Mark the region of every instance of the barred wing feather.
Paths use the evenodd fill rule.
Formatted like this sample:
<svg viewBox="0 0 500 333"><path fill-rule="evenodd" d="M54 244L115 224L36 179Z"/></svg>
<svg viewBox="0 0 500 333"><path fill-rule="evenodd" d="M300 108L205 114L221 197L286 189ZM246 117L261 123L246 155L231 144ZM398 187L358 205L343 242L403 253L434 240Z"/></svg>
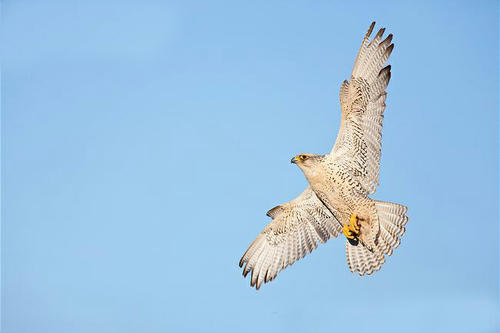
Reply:
<svg viewBox="0 0 500 333"><path fill-rule="evenodd" d="M311 252L317 247L318 242L324 243L330 238L337 236L341 230L341 225L317 197L309 186L304 192L295 199L285 204L276 206L266 214L274 219L268 224L252 243L241 259L239 264L243 269L244 276L251 272L251 285L259 289L262 283L271 281L284 269Z"/></svg>
<svg viewBox="0 0 500 333"><path fill-rule="evenodd" d="M340 100L342 115L340 129L335 144L329 157L333 163L342 164L360 182L363 194L374 193L378 184L379 166L381 151L382 124L386 98L386 89L391 76L391 65L383 67L393 50L392 33L382 40L385 29L381 29L371 41L369 39L375 23L372 23L363 41L355 62L350 81L344 81L340 90Z"/></svg>

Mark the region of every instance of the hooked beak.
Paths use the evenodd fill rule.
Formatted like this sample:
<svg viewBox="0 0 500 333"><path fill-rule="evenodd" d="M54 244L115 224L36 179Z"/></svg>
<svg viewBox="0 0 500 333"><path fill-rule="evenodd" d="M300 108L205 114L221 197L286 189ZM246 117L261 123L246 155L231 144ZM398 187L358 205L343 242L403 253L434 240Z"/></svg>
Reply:
<svg viewBox="0 0 500 333"><path fill-rule="evenodd" d="M298 161L299 160L295 157L294 156L291 160L291 163L296 164Z"/></svg>

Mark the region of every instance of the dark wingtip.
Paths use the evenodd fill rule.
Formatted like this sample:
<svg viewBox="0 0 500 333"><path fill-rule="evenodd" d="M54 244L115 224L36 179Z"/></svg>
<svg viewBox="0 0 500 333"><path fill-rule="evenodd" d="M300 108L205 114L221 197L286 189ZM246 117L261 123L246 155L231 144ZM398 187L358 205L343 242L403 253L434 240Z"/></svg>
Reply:
<svg viewBox="0 0 500 333"><path fill-rule="evenodd" d="M383 44L387 44L391 43L391 42L393 38L393 34L392 33L388 35L386 39L381 43Z"/></svg>
<svg viewBox="0 0 500 333"><path fill-rule="evenodd" d="M248 262L245 266L244 270L243 268L243 274L242 272L243 277L247 278L246 277L250 270L248 267Z"/></svg>
<svg viewBox="0 0 500 333"><path fill-rule="evenodd" d="M376 35L375 38L380 38L384 33L386 29L385 28L381 28Z"/></svg>
<svg viewBox="0 0 500 333"><path fill-rule="evenodd" d="M387 56L388 55L389 57L392 52L394 48L394 44L393 43L389 45L385 52L386 52Z"/></svg>
<svg viewBox="0 0 500 333"><path fill-rule="evenodd" d="M266 283L270 281L269 268L266 272L264 279L264 283Z"/></svg>
<svg viewBox="0 0 500 333"><path fill-rule="evenodd" d="M370 26L366 34L367 37L369 37L373 30L375 26L376 22L374 21L373 21Z"/></svg>
<svg viewBox="0 0 500 333"><path fill-rule="evenodd" d="M259 279L256 283L256 290L259 290L262 284L262 283Z"/></svg>

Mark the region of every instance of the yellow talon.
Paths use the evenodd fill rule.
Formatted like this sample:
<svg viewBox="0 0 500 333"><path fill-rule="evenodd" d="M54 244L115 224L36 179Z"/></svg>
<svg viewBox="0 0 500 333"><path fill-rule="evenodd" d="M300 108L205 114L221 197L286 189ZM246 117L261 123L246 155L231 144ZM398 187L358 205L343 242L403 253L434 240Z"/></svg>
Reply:
<svg viewBox="0 0 500 333"><path fill-rule="evenodd" d="M360 220L356 214L352 214L350 218L350 228L356 232L354 233L359 233L360 231L360 227L358 223L358 220Z"/></svg>
<svg viewBox="0 0 500 333"><path fill-rule="evenodd" d="M356 232L357 233L359 233L360 229L358 223L358 218L356 214L352 214L350 218L350 228Z"/></svg>
<svg viewBox="0 0 500 333"><path fill-rule="evenodd" d="M344 225L342 229L343 232L346 237L346 238L350 239L354 239L354 237L350 228L348 225Z"/></svg>
<svg viewBox="0 0 500 333"><path fill-rule="evenodd" d="M342 227L342 231L346 237L350 239L354 239L355 236L353 235L353 231L347 224Z"/></svg>
<svg viewBox="0 0 500 333"><path fill-rule="evenodd" d="M359 236L360 231L360 227L358 223L359 218L358 218L356 214L352 214L350 218L350 224L348 225L344 225L342 230L347 239L354 239Z"/></svg>

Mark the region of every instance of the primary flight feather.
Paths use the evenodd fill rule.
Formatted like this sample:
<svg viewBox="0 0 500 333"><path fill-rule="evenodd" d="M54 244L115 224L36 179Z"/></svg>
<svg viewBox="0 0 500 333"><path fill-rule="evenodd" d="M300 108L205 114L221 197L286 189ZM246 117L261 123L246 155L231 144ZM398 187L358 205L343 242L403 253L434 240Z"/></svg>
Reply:
<svg viewBox="0 0 500 333"><path fill-rule="evenodd" d="M293 201L274 207L266 214L273 219L256 238L242 257L239 264L243 269L244 276L251 272L251 285L259 289L263 282L274 280L278 273L316 248L319 242L323 243L343 232L346 238L346 256L349 269L361 275L370 274L380 269L385 260L399 244L408 220L406 206L372 199L367 195L374 193L378 184L381 150L381 136L383 115L386 105L386 89L391 76L391 65L383 67L393 51L392 34L384 38L384 27L370 40L375 21L367 31L355 61L350 80L343 82L340 89L341 124L333 150L327 155L307 154L296 155L291 161L301 169L309 183L309 187Z"/></svg>

